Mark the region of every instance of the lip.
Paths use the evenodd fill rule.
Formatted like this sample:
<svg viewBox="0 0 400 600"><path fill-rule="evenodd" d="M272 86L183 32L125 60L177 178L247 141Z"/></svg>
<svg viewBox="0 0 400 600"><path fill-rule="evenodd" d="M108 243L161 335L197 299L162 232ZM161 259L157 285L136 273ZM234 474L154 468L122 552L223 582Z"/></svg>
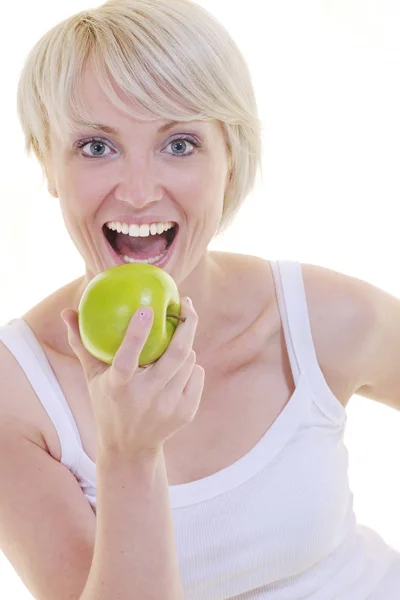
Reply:
<svg viewBox="0 0 400 600"><path fill-rule="evenodd" d="M155 263L155 266L162 268L169 262L175 250L180 233L180 228L177 223L173 222L177 229L174 239L165 256L159 263ZM112 259L113 263L110 267L124 264L128 264L123 259L114 249L109 242L103 232L103 238L109 253ZM139 223L136 220L135 223Z"/></svg>

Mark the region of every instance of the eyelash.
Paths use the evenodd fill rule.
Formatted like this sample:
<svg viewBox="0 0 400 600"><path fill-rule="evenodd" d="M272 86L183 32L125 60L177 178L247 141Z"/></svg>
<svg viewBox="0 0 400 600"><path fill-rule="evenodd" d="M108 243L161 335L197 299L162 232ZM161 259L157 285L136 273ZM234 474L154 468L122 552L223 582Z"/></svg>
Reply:
<svg viewBox="0 0 400 600"><path fill-rule="evenodd" d="M90 137L92 138L87 138L78 142L75 146L79 149L84 148L87 144L98 143L103 144L111 149L109 142L108 142L102 138L96 137ZM188 142L198 149L202 145L194 139L190 137L186 136L180 136L170 141L168 145L175 143L173 142L182 141ZM178 158L186 158L196 153L193 151L189 154L174 154L172 155ZM83 154L84 158L88 158L90 160L97 160L106 157L102 156L91 156Z"/></svg>

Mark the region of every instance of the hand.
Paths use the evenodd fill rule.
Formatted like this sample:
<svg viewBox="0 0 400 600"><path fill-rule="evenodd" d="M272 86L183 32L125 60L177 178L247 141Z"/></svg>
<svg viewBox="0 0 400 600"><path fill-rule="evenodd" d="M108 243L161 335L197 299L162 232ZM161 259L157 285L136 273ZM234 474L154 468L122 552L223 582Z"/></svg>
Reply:
<svg viewBox="0 0 400 600"><path fill-rule="evenodd" d="M70 345L80 362L85 375L97 425L98 446L101 451L132 455L157 452L162 448L164 442L187 424L192 421L199 407L204 385L205 370L196 363L196 355L192 348L198 321L193 305L181 300L181 316L186 318L185 322L179 322L167 350L156 362L144 368L138 366L139 356L150 332L154 314L150 307L140 307L132 317L123 341L114 358L112 366L100 361L87 352L82 343L79 332L78 313L72 309L64 309L61 314L68 327L68 338Z"/></svg>

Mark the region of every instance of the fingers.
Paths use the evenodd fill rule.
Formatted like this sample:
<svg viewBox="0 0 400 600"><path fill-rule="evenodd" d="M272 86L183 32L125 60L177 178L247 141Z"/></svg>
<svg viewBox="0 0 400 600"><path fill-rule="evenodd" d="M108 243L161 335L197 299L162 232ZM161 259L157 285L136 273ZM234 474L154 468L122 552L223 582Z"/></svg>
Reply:
<svg viewBox="0 0 400 600"><path fill-rule="evenodd" d="M186 327L178 327L173 337L174 343L172 344L178 347L182 344L189 344L190 349L192 348L198 323L198 316L189 297L182 300L180 315L186 319L184 323L180 322L178 324Z"/></svg>
<svg viewBox="0 0 400 600"><path fill-rule="evenodd" d="M191 353L197 327L198 320L198 316L193 307L191 301L187 302L184 299L181 304L180 316L187 318L184 322L179 321L176 329L169 345L166 351L157 361L153 366L153 375L156 380L163 381L166 385L169 380L173 378L180 369Z"/></svg>
<svg viewBox="0 0 400 600"><path fill-rule="evenodd" d="M190 377L184 389L184 397L198 396L198 402L200 402L201 397L204 386L205 376L205 372L204 368L199 365L195 364Z"/></svg>
<svg viewBox="0 0 400 600"><path fill-rule="evenodd" d="M195 364L190 377L184 390L181 401L182 410L186 412L187 417L190 422L193 419L199 407L204 387L205 376L205 372L204 368L197 364Z"/></svg>
<svg viewBox="0 0 400 600"><path fill-rule="evenodd" d="M188 382L192 374L192 372L196 362L196 354L194 350L191 350L186 360L174 376L163 389L166 395L170 396L174 399L180 397Z"/></svg>
<svg viewBox="0 0 400 600"><path fill-rule="evenodd" d="M163 408L167 413L174 412L179 421L184 424L190 422L195 415L198 409L203 391L205 371L202 367L196 364L196 353L192 350L188 357L175 376L163 389L162 402Z"/></svg>
<svg viewBox="0 0 400 600"><path fill-rule="evenodd" d="M116 385L123 385L129 382L133 375L138 369L140 355L149 335L153 322L154 314L152 308L142 306L134 314L131 319L123 341L116 353L110 369L110 382ZM186 302L184 298L181 304L180 316L185 317L185 322L179 321L167 351L152 366L152 370L158 370L151 375L154 380L166 385L176 375L191 353L197 326L198 317L190 301ZM105 371L109 366L91 355L84 347L80 336L78 315L77 311L70 309L65 309L60 313L68 328L68 337L71 347L82 364L87 380L90 381L98 374Z"/></svg>
<svg viewBox="0 0 400 600"><path fill-rule="evenodd" d="M60 315L67 327L69 344L79 360L81 364L88 382L92 380L96 375L104 371L109 366L97 359L88 352L83 345L80 335L79 328L78 312L72 309L64 309Z"/></svg>
<svg viewBox="0 0 400 600"><path fill-rule="evenodd" d="M154 315L152 307L140 307L134 314L131 319L123 341L116 353L110 371L110 382L117 384L124 384L128 382L138 368L139 358L152 327Z"/></svg>

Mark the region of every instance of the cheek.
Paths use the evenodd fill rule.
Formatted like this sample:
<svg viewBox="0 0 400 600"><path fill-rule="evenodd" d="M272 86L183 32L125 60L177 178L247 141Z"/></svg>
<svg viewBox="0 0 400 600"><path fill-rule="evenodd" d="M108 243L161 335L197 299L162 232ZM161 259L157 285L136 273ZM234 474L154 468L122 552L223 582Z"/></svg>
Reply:
<svg viewBox="0 0 400 600"><path fill-rule="evenodd" d="M66 173L60 182L59 190L60 200L67 212L71 212L76 215L83 215L94 211L109 193L109 183L107 187L107 179L94 172L82 171L78 170L74 172Z"/></svg>
<svg viewBox="0 0 400 600"><path fill-rule="evenodd" d="M180 173L176 175L174 180L171 179L171 189L176 189L179 194L183 191L187 194L189 199L193 196L207 198L214 198L214 200L224 193L226 182L225 176L226 168L222 161L215 159L208 159L202 163L195 169L189 170L185 173Z"/></svg>

